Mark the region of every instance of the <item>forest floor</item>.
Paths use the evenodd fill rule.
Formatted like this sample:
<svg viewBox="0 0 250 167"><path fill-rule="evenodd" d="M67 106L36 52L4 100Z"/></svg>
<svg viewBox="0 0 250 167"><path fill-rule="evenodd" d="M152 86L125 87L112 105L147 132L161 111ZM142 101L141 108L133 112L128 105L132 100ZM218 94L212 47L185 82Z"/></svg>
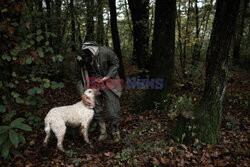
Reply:
<svg viewBox="0 0 250 167"><path fill-rule="evenodd" d="M217 146L213 146L197 142L190 146L177 143L173 140L169 138L171 128L174 126L175 120L170 119L167 111L154 109L149 111L137 112L134 105L131 105L131 100L135 100L135 94L139 92L135 90L124 90L121 100L121 134L122 138L121 142L113 142L110 133L110 125L108 131L109 135L108 139L102 142L97 142L98 134L97 130L90 133L90 139L95 147L91 148L87 145L79 134L73 135L69 133L65 136L64 146L68 153L62 153L56 149L56 138L52 135L48 147L44 148L42 144L45 134L42 128L31 132L25 133L26 139L26 143L19 146L22 155L17 155L11 160L3 162L0 161L0 166L24 166L28 167L35 166L122 166L249 166L250 162L250 157L249 153L250 147L249 141L250 127L249 115L250 73L246 71L237 69L239 70L231 70L229 74L229 88L225 110L223 114L219 140ZM50 90L46 92L45 99L50 103L43 109L46 113L52 107L72 104L80 100L75 91L75 86L68 83L62 90ZM193 85L181 85L175 92L176 95L191 94L193 98L197 97L197 102L202 92L201 84L194 83ZM131 70L126 73L133 75L134 68L128 68Z"/></svg>

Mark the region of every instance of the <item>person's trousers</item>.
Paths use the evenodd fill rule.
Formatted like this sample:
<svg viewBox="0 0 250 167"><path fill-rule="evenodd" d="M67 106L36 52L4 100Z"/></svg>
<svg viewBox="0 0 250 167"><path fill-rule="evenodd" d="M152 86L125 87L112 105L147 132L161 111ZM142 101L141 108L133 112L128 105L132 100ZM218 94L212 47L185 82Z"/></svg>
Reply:
<svg viewBox="0 0 250 167"><path fill-rule="evenodd" d="M103 122L104 120L103 105L103 101L105 104L107 113L112 125L116 125L119 123L120 119L120 106L119 97L113 93L110 89L100 89L100 91L101 95L97 96L96 99L97 103L94 109L95 112L94 119L95 120L98 122Z"/></svg>

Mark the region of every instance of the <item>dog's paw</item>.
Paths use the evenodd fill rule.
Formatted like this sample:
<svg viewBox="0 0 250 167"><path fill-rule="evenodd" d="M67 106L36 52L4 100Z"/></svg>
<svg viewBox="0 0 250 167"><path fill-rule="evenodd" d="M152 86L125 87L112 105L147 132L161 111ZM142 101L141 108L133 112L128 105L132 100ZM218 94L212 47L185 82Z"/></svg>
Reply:
<svg viewBox="0 0 250 167"><path fill-rule="evenodd" d="M65 153L66 152L64 148L60 147L57 147L57 149Z"/></svg>

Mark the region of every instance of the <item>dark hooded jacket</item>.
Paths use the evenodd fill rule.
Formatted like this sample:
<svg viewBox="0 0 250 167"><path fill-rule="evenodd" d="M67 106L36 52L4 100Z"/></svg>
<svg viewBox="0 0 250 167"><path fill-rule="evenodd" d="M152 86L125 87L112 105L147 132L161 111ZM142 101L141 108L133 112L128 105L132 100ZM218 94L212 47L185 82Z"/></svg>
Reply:
<svg viewBox="0 0 250 167"><path fill-rule="evenodd" d="M121 95L121 87L118 72L119 64L119 60L115 53L110 49L108 47L95 45L96 44L90 45L83 45L82 50L87 49L91 50L94 55L94 62L96 65L97 70L101 76L101 77L105 77L105 76L109 78L111 82L108 83L112 85L113 86L109 86L112 88L111 91L120 97ZM76 68L78 73L80 73L81 79L82 80L77 82L77 88L80 95L82 95L86 89L90 86L89 75L86 67L81 65L80 64L77 58L76 59Z"/></svg>

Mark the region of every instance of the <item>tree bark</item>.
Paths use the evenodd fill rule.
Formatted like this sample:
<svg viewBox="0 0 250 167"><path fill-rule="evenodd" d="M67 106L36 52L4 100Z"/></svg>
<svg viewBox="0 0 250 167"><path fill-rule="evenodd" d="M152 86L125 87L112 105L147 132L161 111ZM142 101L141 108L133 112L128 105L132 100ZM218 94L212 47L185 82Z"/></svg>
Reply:
<svg viewBox="0 0 250 167"><path fill-rule="evenodd" d="M40 20L40 25L39 26L42 32L42 37L43 35L44 39L43 38L40 42L43 46L45 42L44 43L45 40L45 35L46 37L45 32L46 30L45 25L46 25L44 21L43 6L42 7L43 3L43 0L38 0L37 2L38 10L40 14L39 16Z"/></svg>
<svg viewBox="0 0 250 167"><path fill-rule="evenodd" d="M78 34L78 40L80 44L81 47L82 45L83 41L82 43L81 29L81 24L79 23L82 23L78 20L77 24Z"/></svg>
<svg viewBox="0 0 250 167"><path fill-rule="evenodd" d="M133 28L133 39L134 37L133 44L133 52L137 62L138 68L143 71L146 69L148 52L149 36L149 0L128 0L128 2L131 13ZM144 75L144 72L142 72L142 75Z"/></svg>
<svg viewBox="0 0 250 167"><path fill-rule="evenodd" d="M185 72L186 68L186 64L187 50L187 42L191 41L190 40L189 37L190 39L189 28L189 24L191 17L190 11L191 9L190 10L191 6L191 0L188 0L188 9L187 13L186 28L185 37L183 47L184 47L183 50L183 59L182 57L183 62L181 63L182 65L182 73L184 77L186 76Z"/></svg>
<svg viewBox="0 0 250 167"><path fill-rule="evenodd" d="M198 0L195 0L195 21L196 31L195 38L194 53L192 55L192 64L195 68L196 66L197 68L198 62L200 59L200 45L199 36L200 32L199 25L199 13L198 4Z"/></svg>
<svg viewBox="0 0 250 167"><path fill-rule="evenodd" d="M71 45L72 51L75 51L76 49L76 34L75 23L74 8L74 0L70 0L70 6L71 20Z"/></svg>
<svg viewBox="0 0 250 167"><path fill-rule="evenodd" d="M211 12L213 9L213 0L211 0L210 3L208 11L208 13L206 21L201 35L201 39L200 42L201 40L200 49L201 49L204 43L203 41L204 41L206 34L208 26L208 23L210 18ZM201 26L200 27L201 29Z"/></svg>
<svg viewBox="0 0 250 167"><path fill-rule="evenodd" d="M51 19L51 0L47 0L44 2L46 2L47 16L47 32L52 32L52 27L50 17ZM50 43L52 46L52 39L50 35L48 39Z"/></svg>
<svg viewBox="0 0 250 167"><path fill-rule="evenodd" d="M128 25L131 32L132 34L133 32L133 31L130 19L128 8L127 0L124 0L124 2L126 14Z"/></svg>
<svg viewBox="0 0 250 167"><path fill-rule="evenodd" d="M182 29L181 24L181 3L179 0L178 5L178 12L177 19L178 35L178 43L179 51L180 63L181 67L184 67L183 56L183 49L182 40L182 36L181 27Z"/></svg>
<svg viewBox="0 0 250 167"><path fill-rule="evenodd" d="M111 21L111 28L112 36L114 51L117 55L119 60L120 65L119 70L120 71L118 71L121 78L123 79L125 78L125 74L124 69L122 56L121 52L120 43L119 34L117 25L117 21L116 6L116 0L109 0L110 13Z"/></svg>
<svg viewBox="0 0 250 167"><path fill-rule="evenodd" d="M105 45L105 46L109 47L109 37L108 37L110 25L110 13L106 13L107 15L107 24L105 26L105 34L104 38L105 42L104 41Z"/></svg>
<svg viewBox="0 0 250 167"><path fill-rule="evenodd" d="M92 0L86 0L87 14L86 28L87 30L85 38L85 42L88 41L93 41L95 40L94 33L94 19L93 21L94 13L93 9L94 1Z"/></svg>
<svg viewBox="0 0 250 167"><path fill-rule="evenodd" d="M62 36L62 27L61 22L62 24L61 19L61 13L62 1L60 0L56 0L55 3L56 6L55 7L56 22L56 26L57 28L55 29L56 37L55 42L56 46L54 46L55 48L55 53L59 54L60 50L62 45L61 46Z"/></svg>
<svg viewBox="0 0 250 167"><path fill-rule="evenodd" d="M244 60L245 60L249 59L249 51L248 51L250 43L250 28L248 28L248 33L246 41L247 41L245 47L245 52L248 53L248 54L245 54Z"/></svg>
<svg viewBox="0 0 250 167"><path fill-rule="evenodd" d="M97 0L97 10L98 8L97 15L97 37L96 42L101 45L105 44L104 43L104 34L105 36L104 31L103 16L103 5L104 1L103 3L104 0Z"/></svg>
<svg viewBox="0 0 250 167"><path fill-rule="evenodd" d="M155 13L155 7L152 5L151 13L149 13L149 35L150 33L149 42L149 46L151 52L152 50L152 46L153 32L154 25ZM149 2L152 3L154 2Z"/></svg>
<svg viewBox="0 0 250 167"><path fill-rule="evenodd" d="M245 12L247 8L247 0L241 0L241 4L243 5L239 5L243 7L240 7L240 9L241 12L239 14L236 26L236 30L234 36L234 41L233 58L233 64L235 65L239 65L240 59L241 42L242 41L244 25L245 16Z"/></svg>
<svg viewBox="0 0 250 167"><path fill-rule="evenodd" d="M150 66L150 78L163 78L163 89L157 89L149 90L148 93L149 101L146 101L146 103L161 102L166 98L167 94L171 92L171 91L174 86L174 66L175 44L175 32L176 10L176 0L167 0L169 1L161 0L156 0L155 19L154 28L153 41L152 46L153 44L153 52L151 57Z"/></svg>
<svg viewBox="0 0 250 167"><path fill-rule="evenodd" d="M217 0L217 4L215 17L209 45L207 52L206 63L206 76L205 87L202 99L198 105L194 106L193 112L188 110L186 115L191 115L191 117L184 116L183 114L179 116L176 126L173 131L172 135L177 139L185 143L192 143L196 137L199 141L212 144L213 145L217 144L217 140L218 138L221 121L221 117L223 109L223 103L227 89L228 58L229 51L232 35L234 32L236 19L238 14L239 5L239 1L231 0Z"/></svg>

